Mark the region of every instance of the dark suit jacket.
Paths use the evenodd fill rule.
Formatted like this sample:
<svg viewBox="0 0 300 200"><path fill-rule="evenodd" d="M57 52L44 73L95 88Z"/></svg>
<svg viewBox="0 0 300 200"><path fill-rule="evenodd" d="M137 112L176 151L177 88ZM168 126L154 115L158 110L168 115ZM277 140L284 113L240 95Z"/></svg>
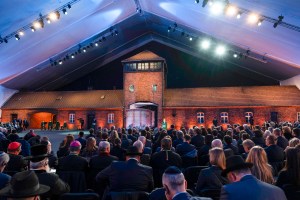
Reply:
<svg viewBox="0 0 300 200"><path fill-rule="evenodd" d="M103 187L109 186L109 191L115 191L130 190L150 192L153 188L153 175L152 168L141 164L135 159L129 159L128 161L124 161L114 162L108 167L100 172L96 177L96 181Z"/></svg>
<svg viewBox="0 0 300 200"><path fill-rule="evenodd" d="M183 156L188 153L194 150L195 148L195 146L190 144L186 142L182 142L184 143L177 145L176 150L177 153L181 156Z"/></svg>
<svg viewBox="0 0 300 200"><path fill-rule="evenodd" d="M277 145L272 145L266 148L265 149L265 150L267 154L268 162L283 162L284 160L284 150Z"/></svg>
<svg viewBox="0 0 300 200"><path fill-rule="evenodd" d="M277 139L277 145L283 149L285 150L285 149L288 145L288 140L282 136L278 136Z"/></svg>
<svg viewBox="0 0 300 200"><path fill-rule="evenodd" d="M211 198L202 197L192 196L190 194L186 192L182 193L181 193L177 195L176 194L174 198L171 199L173 200L211 200Z"/></svg>
<svg viewBox="0 0 300 200"><path fill-rule="evenodd" d="M11 176L8 175L0 172L0 189L4 188L4 187L10 182Z"/></svg>
<svg viewBox="0 0 300 200"><path fill-rule="evenodd" d="M48 173L44 170L34 170L39 180L39 183L42 184L46 185L50 187L50 191L43 195L41 196L46 197L52 197L52 199L54 199L59 196L70 191L70 188L68 184L67 184L58 177L59 176L53 173Z"/></svg>
<svg viewBox="0 0 300 200"><path fill-rule="evenodd" d="M204 137L201 135L197 135L193 136L191 140L191 144L195 146L197 149L201 148L204 144Z"/></svg>
<svg viewBox="0 0 300 200"><path fill-rule="evenodd" d="M228 180L224 177L221 176L222 169L217 166L212 166L208 168L201 170L200 174L199 175L196 187L196 190L197 194L201 194L200 191L204 189L221 189L221 188L223 185L228 183Z"/></svg>
<svg viewBox="0 0 300 200"><path fill-rule="evenodd" d="M125 156L126 150L119 146L113 146L113 147L110 152L111 155L118 157L119 160L121 161L125 161Z"/></svg>
<svg viewBox="0 0 300 200"><path fill-rule="evenodd" d="M225 185L222 187L220 200L286 200L286 197L283 191L278 187L263 182L255 178L254 176L250 175L245 175L239 182L235 182L227 185Z"/></svg>
<svg viewBox="0 0 300 200"><path fill-rule="evenodd" d="M58 170L65 171L78 171L87 172L88 168L88 162L85 158L75 155L68 155L68 156L60 158L59 157L58 164Z"/></svg>
<svg viewBox="0 0 300 200"><path fill-rule="evenodd" d="M18 155L8 154L10 158L10 159L6 167L5 166L5 171L19 171L17 172L23 171L27 168L28 164L28 162L22 158L24 157L20 155Z"/></svg>
<svg viewBox="0 0 300 200"><path fill-rule="evenodd" d="M102 170L109 166L113 161L117 161L118 159L117 157L107 154L99 154L101 155L94 156L91 158L89 164L90 170L96 172L95 175Z"/></svg>

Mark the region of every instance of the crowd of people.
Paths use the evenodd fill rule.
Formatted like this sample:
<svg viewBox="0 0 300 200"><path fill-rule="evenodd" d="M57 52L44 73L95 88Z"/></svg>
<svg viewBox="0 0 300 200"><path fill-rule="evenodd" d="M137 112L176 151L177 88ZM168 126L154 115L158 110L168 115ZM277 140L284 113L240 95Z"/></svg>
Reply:
<svg viewBox="0 0 300 200"><path fill-rule="evenodd" d="M157 128L153 129L147 127L142 130L134 129L117 129L113 126L109 129L90 129L86 136L81 130L77 137L69 133L61 143L57 152L53 153L49 137L41 137L30 130L23 138L19 137L16 131L5 132L4 128L0 127L0 190L0 196L15 196L9 190L24 179L36 179L44 189L43 193L33 192L33 196L39 195L43 199L57 199L66 192L83 192L89 189L99 194L100 199L105 199L111 192L138 191L149 193L148 198L153 200L162 199L174 200L195 199L205 199L204 195L216 199L248 199L269 200L300 199L299 193L300 189L300 129L296 123L283 122L278 124L267 121L263 126L233 125L224 130L220 125L209 128L195 126L187 130L183 127L178 130L173 125L167 130ZM196 173L190 174L186 173L193 168L202 168ZM190 183L188 176L197 177L196 181ZM207 195L209 191L214 191L214 195Z"/></svg>

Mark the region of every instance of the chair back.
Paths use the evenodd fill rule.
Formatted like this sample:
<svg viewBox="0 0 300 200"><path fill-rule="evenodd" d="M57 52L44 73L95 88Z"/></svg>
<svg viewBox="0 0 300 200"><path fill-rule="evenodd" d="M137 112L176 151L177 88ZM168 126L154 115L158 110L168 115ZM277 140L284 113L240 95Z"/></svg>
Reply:
<svg viewBox="0 0 300 200"><path fill-rule="evenodd" d="M60 198L60 200L99 200L100 198L98 194L96 193L67 193L63 194Z"/></svg>
<svg viewBox="0 0 300 200"><path fill-rule="evenodd" d="M57 171L58 176L65 182L70 186L70 192L73 193L81 193L85 191L86 189L86 180L85 173L80 171Z"/></svg>
<svg viewBox="0 0 300 200"><path fill-rule="evenodd" d="M213 199L214 200L219 200L221 191L221 189L204 189L199 193L201 193L200 196L207 197L209 197Z"/></svg>
<svg viewBox="0 0 300 200"><path fill-rule="evenodd" d="M197 166L198 164L198 159L197 157L181 156L182 162L182 168L187 168L193 166Z"/></svg>
<svg viewBox="0 0 300 200"><path fill-rule="evenodd" d="M208 166L191 166L193 167L189 167L185 169L184 174L185 178L187 182L187 188L190 189L194 189L195 187L195 183L197 183L198 177L202 169L208 168Z"/></svg>
<svg viewBox="0 0 300 200"><path fill-rule="evenodd" d="M149 193L141 191L125 191L121 192L111 192L107 195L105 199L108 200L149 200Z"/></svg>

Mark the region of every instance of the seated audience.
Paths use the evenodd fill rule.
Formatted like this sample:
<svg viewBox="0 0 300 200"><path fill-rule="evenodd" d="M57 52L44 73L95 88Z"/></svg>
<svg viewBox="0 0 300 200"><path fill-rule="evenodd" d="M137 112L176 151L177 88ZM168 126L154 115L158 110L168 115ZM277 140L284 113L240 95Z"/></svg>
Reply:
<svg viewBox="0 0 300 200"><path fill-rule="evenodd" d="M80 156L84 157L85 158L89 161L91 158L92 157L98 154L97 151L98 151L98 147L96 145L96 139L93 137L89 137L87 140L86 147L81 151Z"/></svg>
<svg viewBox="0 0 300 200"><path fill-rule="evenodd" d="M125 150L129 148L131 146L132 146L133 143L131 139L128 139L127 135L126 134L122 134L121 141L121 148L125 149Z"/></svg>
<svg viewBox="0 0 300 200"><path fill-rule="evenodd" d="M199 175L196 187L196 193L200 195L201 194L201 190L206 189L220 189L223 185L228 183L228 180L224 177L221 176L221 172L225 169L226 165L224 150L218 147L216 147L209 150L209 161L211 166L210 167L206 169L202 169Z"/></svg>
<svg viewBox="0 0 300 200"><path fill-rule="evenodd" d="M122 148L122 142L120 138L116 138L113 144L113 146L110 152L111 155L118 157L119 160L121 161L125 161L125 156L126 150Z"/></svg>
<svg viewBox="0 0 300 200"><path fill-rule="evenodd" d="M286 197L282 189L278 187L272 185L261 181L251 174L250 168L254 165L251 163L245 162L241 156L236 155L230 157L226 159L226 169L222 173L223 176L227 176L228 179L231 184L224 185L221 190L220 200L255 200L253 199L262 200L286 200Z"/></svg>
<svg viewBox="0 0 300 200"><path fill-rule="evenodd" d="M50 187L50 189L46 194L42 195L43 199L48 198L55 199L59 198L59 196L70 191L70 189L68 185L63 181L57 175L53 173L49 173L50 170L48 157L52 157L50 156L52 155L48 154L48 150L46 145L40 144L41 145L36 145L32 147L31 148L31 156L24 158L30 160L30 170L34 171L39 179L39 183Z"/></svg>
<svg viewBox="0 0 300 200"><path fill-rule="evenodd" d="M224 139L224 145L223 149L225 150L227 149L231 149L235 155L239 154L237 146L233 145L232 142L233 141L231 136L227 135L225 135L223 141Z"/></svg>
<svg viewBox="0 0 300 200"><path fill-rule="evenodd" d="M292 136L296 138L300 139L300 129L298 125L298 128L294 128L292 132Z"/></svg>
<svg viewBox="0 0 300 200"><path fill-rule="evenodd" d="M286 152L288 148L295 147L299 144L300 144L300 139L296 138L293 138L289 141L289 145L286 147L285 152Z"/></svg>
<svg viewBox="0 0 300 200"><path fill-rule="evenodd" d="M251 149L252 148L256 145L255 144L252 140L248 139L247 139L245 140L244 140L242 144L244 149L245 153L242 154L242 156L245 160L246 159L249 153L249 152Z"/></svg>
<svg viewBox="0 0 300 200"><path fill-rule="evenodd" d="M287 149L286 154L286 162L285 166L282 171L279 172L278 178L276 184L278 186L282 188L285 184L290 184L299 188L300 188L300 149L298 148L291 147Z"/></svg>
<svg viewBox="0 0 300 200"><path fill-rule="evenodd" d="M4 170L6 166L9 161L9 155L2 151L0 153L0 189L4 188L9 182L11 178L12 177L8 175L3 173Z"/></svg>
<svg viewBox="0 0 300 200"><path fill-rule="evenodd" d="M49 167L53 169L56 169L58 164L58 158L55 156L53 151L52 150L52 146L50 142L48 137L43 137L41 143L42 144L47 146L47 153L49 154L48 161Z"/></svg>
<svg viewBox="0 0 300 200"><path fill-rule="evenodd" d="M39 181L35 173L31 171L24 171L22 172L17 173L12 177L11 181L8 186L0 190L0 196L5 197L9 200L37 200L41 198L38 196L44 194L50 190L49 186L44 185L39 183Z"/></svg>
<svg viewBox="0 0 300 200"><path fill-rule="evenodd" d="M283 126L282 129L282 133L285 138L289 141L292 137L292 132L290 127L288 126Z"/></svg>
<svg viewBox="0 0 300 200"><path fill-rule="evenodd" d="M276 138L277 142L276 144L283 149L285 149L288 145L288 141L284 136L283 138L281 130L278 128L277 128L273 130L273 133Z"/></svg>
<svg viewBox="0 0 300 200"><path fill-rule="evenodd" d="M254 146L250 151L247 157L246 162L253 163L253 165L251 168L251 172L253 176L262 181L271 184L275 183L274 182L272 171L272 166L268 164L267 156L265 151L262 147L258 146Z"/></svg>
<svg viewBox="0 0 300 200"><path fill-rule="evenodd" d="M57 156L58 158L63 157L69 155L70 151L69 153L70 144L74 141L74 136L70 134L68 134L64 139L61 144L60 143L59 150L57 152Z"/></svg>
<svg viewBox="0 0 300 200"><path fill-rule="evenodd" d="M182 144L184 141L184 135L182 131L177 131L176 134L176 138L178 138L174 140L173 145L176 149L177 145Z"/></svg>
<svg viewBox="0 0 300 200"><path fill-rule="evenodd" d="M187 184L183 174L177 167L172 166L168 168L167 168L163 174L162 181L163 186L165 190L165 195L167 200L200 200L209 199L211 198L193 197L186 191L186 184Z"/></svg>
<svg viewBox="0 0 300 200"><path fill-rule="evenodd" d="M176 152L181 156L196 157L197 157L197 151L194 145L190 144L191 140L191 136L187 134L185 135L184 136L184 142L180 144L178 144L176 148Z"/></svg>
<svg viewBox="0 0 300 200"><path fill-rule="evenodd" d="M140 136L139 135L138 140L142 142L144 148L143 149L143 154L147 154L151 155L152 154L152 150L151 147L147 147L145 146L147 142L147 140L145 136Z"/></svg>
<svg viewBox="0 0 300 200"><path fill-rule="evenodd" d="M194 131L196 134L196 135L192 137L191 142L192 146L193 145L198 149L200 149L204 144L204 137L200 134L202 134L201 129L200 130L197 126L194 130Z"/></svg>
<svg viewBox="0 0 300 200"><path fill-rule="evenodd" d="M144 147L143 143L139 140L138 140L134 142L133 146L137 147L139 153L141 153L140 160L140 162L141 164L149 166L150 162L150 156L149 154L145 154L143 153Z"/></svg>
<svg viewBox="0 0 300 200"><path fill-rule="evenodd" d="M94 137L95 138L96 137L94 133L94 129L92 128L90 128L89 131L89 135L86 136L86 140L87 139L90 137Z"/></svg>
<svg viewBox="0 0 300 200"><path fill-rule="evenodd" d="M265 146L265 141L263 137L263 133L260 129L256 129L255 131L254 129L254 137L252 137L252 141L256 144L254 145L258 145L264 148Z"/></svg>
<svg viewBox="0 0 300 200"><path fill-rule="evenodd" d="M197 153L198 159L198 163L200 166L204 166L208 164L209 160L209 156L208 155L209 151L212 147L213 136L210 134L209 134L205 136L205 145L204 145L199 149Z"/></svg>
<svg viewBox="0 0 300 200"><path fill-rule="evenodd" d="M86 146L86 139L84 139L84 132L82 131L80 131L78 135L78 138L75 139L80 142L82 147L83 150Z"/></svg>
<svg viewBox="0 0 300 200"><path fill-rule="evenodd" d="M153 173L151 167L140 164L140 157L141 153L139 153L137 147L133 146L128 149L126 153L126 161L112 162L110 166L109 166L103 170L96 176L96 180L99 185L104 188L108 187L109 191L123 191L127 190L136 191L143 191L148 192L152 191L153 187Z"/></svg>
<svg viewBox="0 0 300 200"><path fill-rule="evenodd" d="M176 153L171 150L172 146L172 142L171 137L167 136L162 140L161 141L161 151L153 154L150 161L150 165L153 169L155 187L161 187L161 179L162 175L166 168L170 166L175 166L179 168L181 168L182 164L182 160L179 154Z"/></svg>
<svg viewBox="0 0 300 200"><path fill-rule="evenodd" d="M10 158L5 169L6 172L16 172L23 171L27 169L28 162L25 160L24 160L23 156L19 155L21 151L21 144L17 142L11 142L8 146L7 152Z"/></svg>

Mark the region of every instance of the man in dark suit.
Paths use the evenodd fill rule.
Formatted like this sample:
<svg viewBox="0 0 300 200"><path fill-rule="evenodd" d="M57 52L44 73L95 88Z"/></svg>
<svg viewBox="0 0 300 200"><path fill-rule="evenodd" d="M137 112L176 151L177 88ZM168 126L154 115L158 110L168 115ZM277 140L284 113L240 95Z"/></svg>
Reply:
<svg viewBox="0 0 300 200"><path fill-rule="evenodd" d="M161 179L162 175L166 168L170 166L175 166L179 168L181 168L182 164L182 160L179 154L175 153L176 152L171 151L172 145L172 141L170 137L167 137L161 140L161 151L153 154L150 161L150 165L153 169L154 175L154 179L155 187L161 187L162 185Z"/></svg>
<svg viewBox="0 0 300 200"><path fill-rule="evenodd" d="M19 155L21 151L21 144L18 142L11 142L8 146L7 153L8 153L10 158L5 169L5 171L16 172L23 171L27 169L28 163L26 160L24 160L23 156Z"/></svg>
<svg viewBox="0 0 300 200"><path fill-rule="evenodd" d="M198 149L200 149L204 144L204 138L201 134L201 129L197 128L194 129L194 130L196 134L196 135L192 137L191 142L192 146L193 145Z"/></svg>
<svg viewBox="0 0 300 200"><path fill-rule="evenodd" d="M58 163L58 170L65 171L78 171L87 172L88 168L88 161L84 158L79 156L81 148L81 145L79 141L73 141L70 145L70 154L67 156L59 158Z"/></svg>
<svg viewBox="0 0 300 200"><path fill-rule="evenodd" d="M53 173L48 173L49 167L48 162L49 164L49 162L48 158L52 156L51 154L48 154L48 149L46 145L41 144L31 147L31 156L24 158L30 160L30 170L34 171L39 179L39 183L42 184L46 185L50 187L50 189L46 194L42 195L43 199L45 198L58 199L60 195L61 195L70 191L69 185L67 184L59 178L59 176Z"/></svg>
<svg viewBox="0 0 300 200"><path fill-rule="evenodd" d="M176 167L172 166L168 168L167 168L164 173L162 179L163 186L165 190L165 195L167 200L211 200L211 198L199 197L192 196L186 191L187 183L185 179L183 173Z"/></svg>
<svg viewBox="0 0 300 200"><path fill-rule="evenodd" d="M284 136L283 138L282 133L280 129L278 128L277 128L273 130L273 133L277 140L277 143L276 144L284 150L285 150L288 145L288 141Z"/></svg>
<svg viewBox="0 0 300 200"><path fill-rule="evenodd" d="M113 162L112 164L100 172L96 177L97 183L103 187L109 186L109 191L122 191L126 190L137 191L143 191L148 192L152 191L153 187L153 175L152 168L144 165L140 164L140 155L141 155L138 151L137 147L133 146L127 150L126 155L126 161Z"/></svg>
<svg viewBox="0 0 300 200"><path fill-rule="evenodd" d="M222 173L222 175L227 177L231 184L225 185L222 187L221 192L220 200L279 200L286 200L286 197L283 191L278 187L266 183L259 180L252 175L250 169L254 165L251 163L246 163L241 156L236 155L230 157L226 159L226 169Z"/></svg>
<svg viewBox="0 0 300 200"><path fill-rule="evenodd" d="M189 153L195 150L195 146L191 144L190 145L191 140L191 136L187 134L184 137L184 141L181 145L180 143L176 148L176 152L181 156L184 156ZM198 156L197 155L197 151L195 155L194 157Z"/></svg>
<svg viewBox="0 0 300 200"><path fill-rule="evenodd" d="M269 135L268 137L267 135L266 142L267 148L265 148L265 152L266 152L269 164L273 167L275 175L283 168L284 156L284 150L276 144L276 139L274 135Z"/></svg>

